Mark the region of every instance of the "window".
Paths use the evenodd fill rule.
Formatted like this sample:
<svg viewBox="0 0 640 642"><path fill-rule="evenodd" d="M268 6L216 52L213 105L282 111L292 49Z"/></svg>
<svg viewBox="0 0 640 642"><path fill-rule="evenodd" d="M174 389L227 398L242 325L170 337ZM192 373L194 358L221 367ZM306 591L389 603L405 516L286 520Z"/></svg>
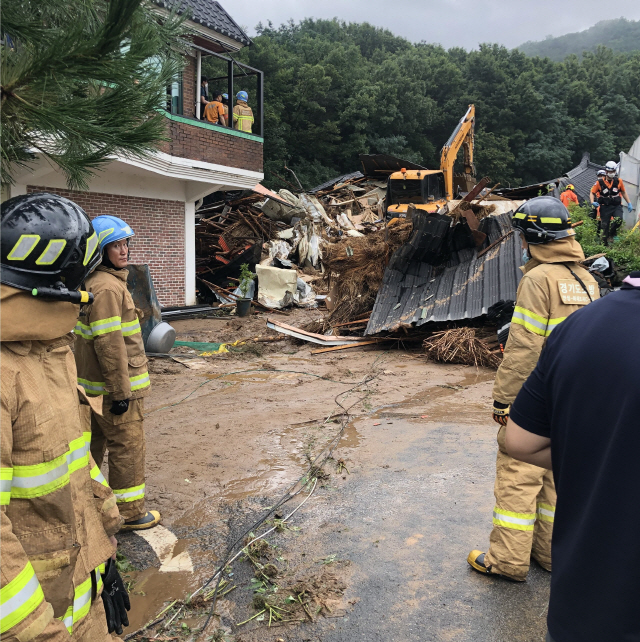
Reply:
<svg viewBox="0 0 640 642"><path fill-rule="evenodd" d="M182 76L181 74L167 87L167 111L175 115L183 115L183 91Z"/></svg>
<svg viewBox="0 0 640 642"><path fill-rule="evenodd" d="M422 192L422 180L416 179L395 179L389 181L390 195L390 204L398 204L421 203L423 199Z"/></svg>

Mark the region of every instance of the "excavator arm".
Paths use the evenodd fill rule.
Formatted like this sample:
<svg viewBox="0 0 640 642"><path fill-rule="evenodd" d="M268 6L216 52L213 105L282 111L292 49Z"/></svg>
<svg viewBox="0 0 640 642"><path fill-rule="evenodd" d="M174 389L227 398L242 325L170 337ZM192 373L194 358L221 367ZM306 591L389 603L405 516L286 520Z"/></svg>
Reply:
<svg viewBox="0 0 640 642"><path fill-rule="evenodd" d="M473 164L474 138L475 106L470 105L465 115L460 121L450 137L442 149L441 156L441 169L444 174L445 183L446 201L453 200L453 171L456 158L461 146L464 146L464 159L465 173L469 175L475 175L475 168Z"/></svg>

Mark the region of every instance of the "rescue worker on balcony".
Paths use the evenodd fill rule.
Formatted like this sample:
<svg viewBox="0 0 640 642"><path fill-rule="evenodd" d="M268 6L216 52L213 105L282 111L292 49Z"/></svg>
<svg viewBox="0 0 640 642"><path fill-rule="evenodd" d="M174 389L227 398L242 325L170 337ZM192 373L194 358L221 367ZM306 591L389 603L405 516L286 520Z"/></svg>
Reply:
<svg viewBox="0 0 640 642"><path fill-rule="evenodd" d="M254 120L253 112L251 108L248 104L248 94L244 91L239 91L236 96L237 101L236 105L233 109L233 122L236 129L244 132L251 133Z"/></svg>
<svg viewBox="0 0 640 642"><path fill-rule="evenodd" d="M88 293L75 291L101 260L97 237L85 212L73 202L53 194L37 193L12 198L2 204L1 229L1 353L2 357L1 396L0 500L1 516L0 634L3 640L18 642L111 642L110 630L122 634L122 625L127 626L128 597L115 566L116 533L122 523L114 496L89 453L90 434L84 433L78 395L87 405L90 401L77 389L75 364L70 346L81 300L88 300Z"/></svg>
<svg viewBox="0 0 640 642"><path fill-rule="evenodd" d="M91 413L91 453L99 466L102 462L108 448L109 482L115 494L120 512L125 519L121 531L149 529L160 523L160 513L145 510L145 438L143 426L144 398L150 392L150 381L138 314L127 287L129 239L134 236L133 230L122 220L113 216L103 215L95 218L93 222L103 253L102 263L86 281L86 289L94 295L94 303L83 307L75 331L78 339L75 352L78 374L78 382L89 396L101 396L105 399L103 416Z"/></svg>
<svg viewBox="0 0 640 642"><path fill-rule="evenodd" d="M560 194L560 199L563 205L568 208L570 203L577 205L579 205L579 201L577 196L575 193L575 189L572 184L568 184L565 190Z"/></svg>
<svg viewBox="0 0 640 642"><path fill-rule="evenodd" d="M598 179L591 189L590 196L590 200L593 206L599 209L604 244L608 246L609 238L613 236L621 224L615 225L612 230L612 219L616 218L622 220L622 197L627 203L628 212L631 212L633 208L622 181L617 175L617 166L615 162L609 161L605 166L606 175Z"/></svg>
<svg viewBox="0 0 640 642"><path fill-rule="evenodd" d="M510 407L522 386L535 367L548 335L572 313L599 297L597 283L588 271L577 264L585 258L571 225L569 213L558 199L548 196L541 196L525 202L514 214L513 225L521 233L525 265L521 268L524 275L517 290L516 303L502 364L498 370L493 390L494 405L493 418L500 426L497 437L498 447L494 493L496 498L488 553L473 549L466 560L474 569L482 573L502 576L517 581L525 581L532 556L545 570L551 570L551 542L556 496L552 472L511 458L505 448L505 429Z"/></svg>
<svg viewBox="0 0 640 642"><path fill-rule="evenodd" d="M225 121L228 127L232 125L229 121L229 98L227 93L223 93L222 96L222 101L224 109Z"/></svg>
<svg viewBox="0 0 640 642"><path fill-rule="evenodd" d="M227 125L224 105L222 102L222 95L220 92L214 91L212 95L214 99L206 105L204 114L207 121L213 124L220 124L224 126Z"/></svg>

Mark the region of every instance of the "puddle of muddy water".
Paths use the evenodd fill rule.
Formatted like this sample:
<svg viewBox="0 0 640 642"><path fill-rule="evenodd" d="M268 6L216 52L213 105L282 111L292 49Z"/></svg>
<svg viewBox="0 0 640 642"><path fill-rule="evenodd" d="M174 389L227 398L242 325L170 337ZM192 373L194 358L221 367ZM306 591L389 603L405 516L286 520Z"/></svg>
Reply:
<svg viewBox="0 0 640 642"><path fill-rule="evenodd" d="M135 582L130 593L131 609L128 613L130 624L124 631L125 635L137 630L150 621L170 602L176 599L183 600L187 594L191 593L202 583L202 579L194 573L183 572L167 573L160 573L157 568L150 568L143 571L127 573L124 580Z"/></svg>
<svg viewBox="0 0 640 642"><path fill-rule="evenodd" d="M340 441L337 447L344 448L353 448L357 447L360 443L362 438L360 434L356 429L355 420L346 425Z"/></svg>
<svg viewBox="0 0 640 642"><path fill-rule="evenodd" d="M414 419L420 418L426 421L470 421L474 422L485 419L489 411L486 404L473 401L456 400L456 403L439 403L478 384L492 381L495 377L495 373L491 371L480 370L473 372L467 373L455 384L444 384L436 385L413 395L408 396L402 401L380 406L368 415L367 419L380 419L411 416L415 413Z"/></svg>

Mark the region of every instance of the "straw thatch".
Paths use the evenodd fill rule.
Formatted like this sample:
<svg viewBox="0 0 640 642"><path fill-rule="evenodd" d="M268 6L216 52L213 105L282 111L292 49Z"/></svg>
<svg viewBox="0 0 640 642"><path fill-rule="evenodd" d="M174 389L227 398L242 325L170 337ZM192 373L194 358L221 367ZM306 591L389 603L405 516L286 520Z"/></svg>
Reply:
<svg viewBox="0 0 640 642"><path fill-rule="evenodd" d="M437 332L433 334L422 343L428 357L432 360L447 363L451 363L498 368L502 360L502 356L499 350L491 350L485 341L477 336L475 328L460 327L453 329Z"/></svg>
<svg viewBox="0 0 640 642"><path fill-rule="evenodd" d="M323 263L326 271L325 282L331 294L335 306L328 318L328 324L343 323L356 319L372 309L389 260L394 251L408 240L412 230L412 222L408 220L401 220L387 228L361 237L344 237L336 242L329 242L323 245Z"/></svg>

